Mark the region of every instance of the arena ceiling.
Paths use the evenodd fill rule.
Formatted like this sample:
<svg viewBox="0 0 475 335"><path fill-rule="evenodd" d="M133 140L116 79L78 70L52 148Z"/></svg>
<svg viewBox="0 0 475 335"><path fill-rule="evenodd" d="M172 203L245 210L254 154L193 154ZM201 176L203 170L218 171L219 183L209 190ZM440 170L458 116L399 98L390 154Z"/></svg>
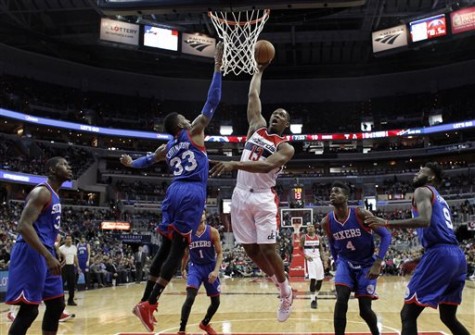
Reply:
<svg viewBox="0 0 475 335"><path fill-rule="evenodd" d="M372 50L371 32L390 27L427 14L445 12L451 9L475 4L475 0L346 0L310 1L261 1L255 1L263 6L271 3L272 12L261 36L273 42L276 46L277 56L268 72L268 77L279 78L323 77L346 77L376 74L427 68L475 58L475 38L474 34L460 38L446 38L426 45L376 57ZM0 0L0 39L2 43L17 48L95 66L165 76L186 77L209 76L209 62L156 52L108 45L99 41L99 25L101 16L125 21L166 25L185 32L199 32L211 35L216 35L206 13L207 9L226 6L230 4L251 5L252 1L178 1L147 1L133 0L133 5L117 9L110 6L110 2L125 3L121 0Z"/></svg>

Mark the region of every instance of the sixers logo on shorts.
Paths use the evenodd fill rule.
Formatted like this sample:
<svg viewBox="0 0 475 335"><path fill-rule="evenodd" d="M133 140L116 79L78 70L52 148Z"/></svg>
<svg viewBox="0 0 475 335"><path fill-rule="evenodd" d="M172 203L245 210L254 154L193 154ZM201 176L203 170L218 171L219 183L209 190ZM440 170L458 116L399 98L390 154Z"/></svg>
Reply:
<svg viewBox="0 0 475 335"><path fill-rule="evenodd" d="M375 291L375 286L373 285L368 285L366 288L367 293L373 295Z"/></svg>

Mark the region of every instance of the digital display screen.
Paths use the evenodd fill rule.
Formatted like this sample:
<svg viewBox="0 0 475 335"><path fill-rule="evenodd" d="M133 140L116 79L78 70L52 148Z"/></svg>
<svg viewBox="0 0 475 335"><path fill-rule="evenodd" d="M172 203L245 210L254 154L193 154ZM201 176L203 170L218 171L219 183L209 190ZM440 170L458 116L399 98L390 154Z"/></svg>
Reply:
<svg viewBox="0 0 475 335"><path fill-rule="evenodd" d="M436 38L447 35L447 30L445 14L435 16L426 18L419 20L413 21L409 23L412 42L417 42Z"/></svg>
<svg viewBox="0 0 475 335"><path fill-rule="evenodd" d="M173 51L178 51L178 40L179 34L177 30L175 30L145 25L144 28L144 46L156 48Z"/></svg>

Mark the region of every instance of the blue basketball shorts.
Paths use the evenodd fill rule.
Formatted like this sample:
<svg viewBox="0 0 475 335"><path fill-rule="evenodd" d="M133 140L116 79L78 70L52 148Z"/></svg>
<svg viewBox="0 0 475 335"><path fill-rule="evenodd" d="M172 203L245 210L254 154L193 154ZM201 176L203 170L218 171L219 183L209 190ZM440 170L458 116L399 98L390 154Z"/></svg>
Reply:
<svg viewBox="0 0 475 335"><path fill-rule="evenodd" d="M201 264L197 264L190 262L188 272L187 283L187 287L192 287L198 290L203 282L203 284L206 290L208 296L216 296L220 294L220 281L218 277L213 283L208 283L208 277L210 273L214 270L215 263Z"/></svg>
<svg viewBox="0 0 475 335"><path fill-rule="evenodd" d="M366 278L370 270L371 266L354 265L348 261L343 259L339 259L336 266L335 281L335 285L341 285L349 287L353 291L355 292L355 297L369 297L372 299L378 299L376 292L376 288L377 280Z"/></svg>
<svg viewBox="0 0 475 335"><path fill-rule="evenodd" d="M7 291L5 300L7 304L18 304L22 302L29 304L39 304L43 300L53 299L64 295L62 277L59 275L51 275L48 270L45 258L25 242L16 242L12 249L11 260L9 269Z"/></svg>
<svg viewBox="0 0 475 335"><path fill-rule="evenodd" d="M440 304L446 304L459 305L462 300L462 292L465 284L467 267L466 259L460 248L456 245L448 245L446 244L428 248L425 252L415 270L406 290L405 303L415 303L419 305L435 308Z"/></svg>
<svg viewBox="0 0 475 335"><path fill-rule="evenodd" d="M199 225L205 207L206 197L206 184L199 182L173 182L167 190L165 199L162 203L162 221L158 228L159 232L163 235L168 236L170 232L170 227L184 236L195 233Z"/></svg>

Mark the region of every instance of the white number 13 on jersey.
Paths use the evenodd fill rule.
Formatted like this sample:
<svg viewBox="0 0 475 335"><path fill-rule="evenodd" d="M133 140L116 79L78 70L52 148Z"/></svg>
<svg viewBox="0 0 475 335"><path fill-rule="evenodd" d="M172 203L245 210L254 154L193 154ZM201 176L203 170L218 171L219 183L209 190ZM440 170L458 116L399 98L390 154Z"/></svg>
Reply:
<svg viewBox="0 0 475 335"><path fill-rule="evenodd" d="M182 157L175 157L169 161L170 166L173 168L173 175L178 176L182 175L184 170L185 171L189 172L195 170L197 166L197 164L194 153L190 150L186 150L181 156Z"/></svg>

